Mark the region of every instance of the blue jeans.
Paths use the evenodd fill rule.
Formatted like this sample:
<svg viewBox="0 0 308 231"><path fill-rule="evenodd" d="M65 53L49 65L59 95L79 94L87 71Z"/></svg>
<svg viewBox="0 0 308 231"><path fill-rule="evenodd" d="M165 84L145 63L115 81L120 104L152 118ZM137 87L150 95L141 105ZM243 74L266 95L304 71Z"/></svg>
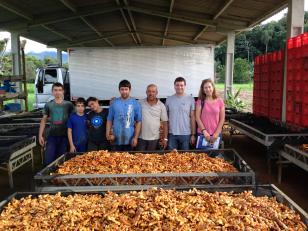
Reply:
<svg viewBox="0 0 308 231"><path fill-rule="evenodd" d="M131 145L114 145L113 147L113 151L122 151L127 152L125 151L129 152L127 151L132 151L132 149Z"/></svg>
<svg viewBox="0 0 308 231"><path fill-rule="evenodd" d="M76 145L75 144L76 152L86 152L88 148L88 144L87 143L84 143Z"/></svg>
<svg viewBox="0 0 308 231"><path fill-rule="evenodd" d="M66 152L67 152L68 142L68 140L66 136L49 136L47 139L45 154L44 159L44 164L45 166L51 163L55 160L60 156Z"/></svg>
<svg viewBox="0 0 308 231"><path fill-rule="evenodd" d="M175 149L180 150L187 150L191 149L189 147L191 135L174 135L170 133L169 132L168 139L168 149L171 150Z"/></svg>

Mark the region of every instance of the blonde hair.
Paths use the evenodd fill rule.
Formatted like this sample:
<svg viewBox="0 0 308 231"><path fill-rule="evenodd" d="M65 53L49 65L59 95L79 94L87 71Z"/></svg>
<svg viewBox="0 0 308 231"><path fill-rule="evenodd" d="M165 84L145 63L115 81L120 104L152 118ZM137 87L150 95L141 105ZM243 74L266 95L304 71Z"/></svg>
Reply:
<svg viewBox="0 0 308 231"><path fill-rule="evenodd" d="M206 94L204 93L204 89L203 89L205 84L208 83L210 83L211 84L213 88L213 92L212 97L213 99L217 99L218 98L216 94L216 89L214 83L211 79L204 79L201 84L200 87L198 98L199 99L203 101L206 99Z"/></svg>

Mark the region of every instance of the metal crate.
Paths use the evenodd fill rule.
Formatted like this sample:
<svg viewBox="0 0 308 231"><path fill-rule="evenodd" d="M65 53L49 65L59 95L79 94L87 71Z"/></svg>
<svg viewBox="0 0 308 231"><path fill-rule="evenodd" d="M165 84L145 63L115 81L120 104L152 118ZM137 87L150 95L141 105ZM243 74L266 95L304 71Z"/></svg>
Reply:
<svg viewBox="0 0 308 231"><path fill-rule="evenodd" d="M0 141L5 145L0 147L0 170L6 171L8 173L10 189L14 187L13 182L13 172L15 171L27 163L31 161L32 165L32 170L34 170L33 148L36 146L36 136L29 137L25 136L0 136Z"/></svg>
<svg viewBox="0 0 308 231"><path fill-rule="evenodd" d="M239 172L232 173L230 172L214 173L216 172L208 173L141 173L119 174L100 174L66 175L50 175L54 173L58 167L66 161L83 153L67 153L63 155L35 175L34 178L36 187L36 191L73 191L77 192L88 191L128 190L135 190L146 189L154 186L157 187L181 187L186 186L199 188L198 187L212 186L212 187L230 184L255 184L255 174L249 166L234 149L222 149L218 150L212 150L206 151L211 157L219 154L226 160L230 162L233 166L237 168ZM181 152L205 153L201 150L190 150L186 151L178 151ZM171 151L155 151L151 153L158 153L163 154ZM139 153L141 152L130 152L132 154Z"/></svg>
<svg viewBox="0 0 308 231"><path fill-rule="evenodd" d="M307 131L306 133L286 132L286 131L279 133L265 133L258 129L253 127L254 126L249 125L244 122L233 119L231 119L229 123L231 127L230 134L230 144L232 140L232 136L240 134L243 134L258 142L266 147L266 155L268 168L268 172L271 173L271 160L278 160L278 150L286 143L288 143L303 139L307 139L308 135Z"/></svg>
<svg viewBox="0 0 308 231"><path fill-rule="evenodd" d="M240 193L246 191L252 191L254 196L262 196L275 197L278 202L285 205L299 214L301 218L303 223L308 227L308 216L306 212L298 205L279 189L275 185L269 184L271 185L241 185L210 187L206 187L204 186L197 189L202 190L209 192L231 192ZM56 192L47 192L43 193L39 192L16 192L1 202L0 203L0 213L13 198L20 199L32 195L32 198L36 198L40 195L47 194L56 194ZM90 192L78 192L84 194L100 194L102 195L106 192L94 192L88 191ZM74 194L77 192L64 192L60 195L65 196ZM186 187L179 188L176 190L185 191L191 189L190 187L186 186ZM125 193L131 190L121 191L114 190L114 192Z"/></svg>
<svg viewBox="0 0 308 231"><path fill-rule="evenodd" d="M0 136L12 136L21 135L34 136L38 135L39 129L40 124L29 124L25 125L15 124L0 124Z"/></svg>
<svg viewBox="0 0 308 231"><path fill-rule="evenodd" d="M278 182L281 183L282 173L282 168L284 164L288 164L292 163L296 165L304 170L308 172L308 153L302 150L300 150L298 145L285 144L284 148L280 150L279 151L279 161L277 161L278 167Z"/></svg>

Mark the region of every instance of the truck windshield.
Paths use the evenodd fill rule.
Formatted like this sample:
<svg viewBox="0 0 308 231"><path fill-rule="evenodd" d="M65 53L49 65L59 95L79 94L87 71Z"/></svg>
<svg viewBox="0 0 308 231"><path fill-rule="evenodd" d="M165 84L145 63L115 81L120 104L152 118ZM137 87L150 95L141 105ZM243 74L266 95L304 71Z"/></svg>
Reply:
<svg viewBox="0 0 308 231"><path fill-rule="evenodd" d="M52 84L56 82L57 82L57 70L55 69L47 69L45 70L44 83L47 84Z"/></svg>

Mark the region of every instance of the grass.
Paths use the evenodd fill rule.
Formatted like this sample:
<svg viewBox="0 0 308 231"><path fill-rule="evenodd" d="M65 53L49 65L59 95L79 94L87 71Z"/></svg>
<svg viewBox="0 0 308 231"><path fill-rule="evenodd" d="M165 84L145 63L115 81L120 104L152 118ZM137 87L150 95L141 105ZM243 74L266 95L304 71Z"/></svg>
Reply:
<svg viewBox="0 0 308 231"><path fill-rule="evenodd" d="M240 90L251 91L253 90L253 84L251 81L250 83L240 84L233 84L233 88L235 91L239 89L240 88L242 89ZM224 88L225 84L223 83L219 83L215 84L215 87L219 90L224 90Z"/></svg>
<svg viewBox="0 0 308 231"><path fill-rule="evenodd" d="M35 85L33 83L29 83L27 84L28 96L28 105L29 111L33 110L33 105L35 102Z"/></svg>

